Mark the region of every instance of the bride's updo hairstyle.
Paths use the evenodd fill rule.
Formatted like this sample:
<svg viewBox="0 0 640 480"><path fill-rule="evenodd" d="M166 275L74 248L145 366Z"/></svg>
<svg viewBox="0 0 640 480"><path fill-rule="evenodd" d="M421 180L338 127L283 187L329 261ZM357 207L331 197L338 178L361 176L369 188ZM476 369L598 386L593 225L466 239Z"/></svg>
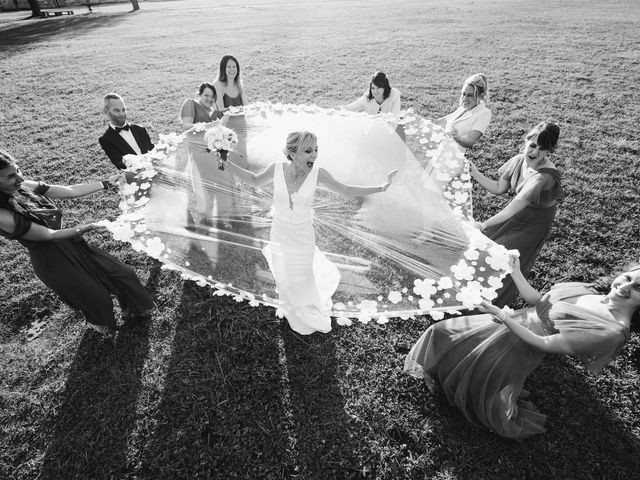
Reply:
<svg viewBox="0 0 640 480"><path fill-rule="evenodd" d="M556 123L550 122L541 122L526 134L525 141L529 140L536 135L538 135L537 144L540 148L548 151L551 153L555 152L560 133L559 127Z"/></svg>
<svg viewBox="0 0 640 480"><path fill-rule="evenodd" d="M468 77L463 84L462 91L464 91L467 86L471 86L474 91L474 97L477 103L484 101L487 105L489 102L489 91L487 79L485 73L478 73ZM462 104L462 98L461 101Z"/></svg>
<svg viewBox="0 0 640 480"><path fill-rule="evenodd" d="M317 143L317 137L314 133L307 131L299 131L295 132L291 132L287 137L286 147L283 150L283 154L284 153L288 160L292 161L291 155L300 151L310 145Z"/></svg>

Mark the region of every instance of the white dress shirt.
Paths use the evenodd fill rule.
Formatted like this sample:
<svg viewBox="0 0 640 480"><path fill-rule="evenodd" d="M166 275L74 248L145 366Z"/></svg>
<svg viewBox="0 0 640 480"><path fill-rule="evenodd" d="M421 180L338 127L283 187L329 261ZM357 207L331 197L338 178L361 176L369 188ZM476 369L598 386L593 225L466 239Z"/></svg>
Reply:
<svg viewBox="0 0 640 480"><path fill-rule="evenodd" d="M363 111L369 114L388 113L392 113L396 114L400 113L401 107L401 94L399 90L393 87L392 87L389 96L379 105L375 99L369 99L367 94L363 95L353 102L344 106L345 109L353 111Z"/></svg>
<svg viewBox="0 0 640 480"><path fill-rule="evenodd" d="M491 120L492 116L491 112L483 101L467 112L464 107L460 107L445 117L445 129L448 133L455 129L461 136L474 130L478 131L484 134ZM460 150L464 153L467 149L459 145Z"/></svg>
<svg viewBox="0 0 640 480"><path fill-rule="evenodd" d="M137 143L130 129L128 130L121 129L118 133L125 141L129 144L136 154L140 155L142 153L140 148ZM116 131L116 126L110 123L110 127Z"/></svg>

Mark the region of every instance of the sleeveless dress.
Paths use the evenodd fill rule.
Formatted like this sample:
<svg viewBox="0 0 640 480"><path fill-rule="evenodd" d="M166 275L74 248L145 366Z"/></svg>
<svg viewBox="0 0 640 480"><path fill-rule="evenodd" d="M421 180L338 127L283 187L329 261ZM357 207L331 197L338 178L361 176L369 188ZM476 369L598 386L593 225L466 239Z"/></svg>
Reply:
<svg viewBox="0 0 640 480"><path fill-rule="evenodd" d="M214 218L226 223L235 213L233 202L233 194L235 187L235 181L228 169L222 171L217 168L217 154L213 152L207 152L204 137L204 131L191 134L187 137L190 161L188 169L192 184L192 191L193 195L189 202L190 206L188 214L196 223L211 223ZM193 123L210 122L218 118L217 111L209 112L198 102L193 99L186 99L181 108L181 118L188 116L193 118Z"/></svg>
<svg viewBox="0 0 640 480"><path fill-rule="evenodd" d="M517 155L502 166L498 171L500 178L508 181L516 199L527 202L527 206L522 210L503 223L486 229L483 233L493 241L504 246L508 249L517 249L520 253L520 263L522 273L527 276L545 241L552 227L557 208L557 202L562 196L561 176L559 170L552 168L541 168L534 174L524 179L522 175L523 155ZM502 307L511 303L518 296L518 290L509 275L503 281L503 287L497 291L498 296L492 303L498 307Z"/></svg>
<svg viewBox="0 0 640 480"><path fill-rule="evenodd" d="M225 93L223 95L223 101L224 107L243 106L242 99L240 93L235 97L231 97Z"/></svg>
<svg viewBox="0 0 640 480"><path fill-rule="evenodd" d="M447 400L459 410L473 424L484 426L500 436L518 439L545 432L544 424L546 419L527 399L529 393L522 388L526 378L544 358L544 353L534 350L512 333L507 326L493 322L491 315L483 314L443 320L430 326L410 351L405 361L404 371L415 378L424 378L430 391L434 391L436 378ZM567 283L554 286L535 306L516 311L518 322L537 334L545 336L562 331L573 352L588 370L597 373L618 354L629 338L629 330L616 322L612 316L602 316L565 300L595 293L588 285L580 283Z"/></svg>
<svg viewBox="0 0 640 480"><path fill-rule="evenodd" d="M53 242L47 241L35 241L22 239L34 222L56 231L61 225L62 214L50 200L43 195L49 187L41 182L38 187L33 190L22 188L11 197L0 193L0 207L13 212L16 227L13 232L0 231L0 235L9 239L16 239L27 248L34 271L39 279L60 297L63 302L75 309L80 310L91 324L112 327L116 326L111 295L115 295L119 302L123 316L136 316L153 309L154 305L152 298L140 282L134 271L101 249L90 245L80 237Z"/></svg>
<svg viewBox="0 0 640 480"><path fill-rule="evenodd" d="M340 274L337 268L316 246L312 204L317 184L318 168L314 166L297 192L289 195L284 175L284 163L276 163L274 174L274 214L269 243L263 251L275 280L279 298L279 308L287 319L292 329L304 335L319 331L325 333L331 331L331 319L329 313L332 303L331 298L340 281Z"/></svg>

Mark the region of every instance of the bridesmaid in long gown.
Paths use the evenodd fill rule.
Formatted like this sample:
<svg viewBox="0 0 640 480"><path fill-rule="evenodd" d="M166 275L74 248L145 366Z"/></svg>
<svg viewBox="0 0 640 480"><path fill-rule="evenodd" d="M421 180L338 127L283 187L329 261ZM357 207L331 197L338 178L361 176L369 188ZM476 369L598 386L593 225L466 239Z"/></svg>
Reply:
<svg viewBox="0 0 640 480"><path fill-rule="evenodd" d="M337 269L316 246L312 204L316 186L320 184L337 193L347 196L362 196L386 191L396 171L390 172L385 183L378 186L355 186L345 184L337 180L326 170L314 165L318 155L317 137L311 132L301 131L288 134L285 152L288 161L273 163L257 174L244 169L231 162L226 162L240 179L253 186L259 186L274 181L274 213L269 245L263 250L275 280L279 296L279 305L293 330L305 335L318 331L325 333L331 330L330 310L332 297L341 279Z"/></svg>
<svg viewBox="0 0 640 480"><path fill-rule="evenodd" d="M594 284L570 283L559 284L543 295L529 285L516 264L512 276L524 299L533 307L521 309L509 314L488 303L483 304L489 314L453 318L436 323L428 328L406 357L405 372L417 378L424 378L429 389L433 392L437 380L446 399L453 405L472 423L483 426L503 437L518 439L545 432L545 417L527 400L528 392L522 388L525 380L547 354L563 354L577 356L588 370L597 373L619 353L630 337L630 324L640 316L640 264L634 265L611 282L599 281Z"/></svg>
<svg viewBox="0 0 640 480"><path fill-rule="evenodd" d="M106 181L64 186L24 180L17 164L9 154L0 150L0 235L9 239L15 239L28 249L30 260L36 276L48 287L56 293L65 304L84 313L89 326L105 335L116 327L111 294L117 297L126 322L148 318L154 307L153 300L131 269L104 251L85 242L81 235L94 230L104 230L104 226L92 223L66 228L61 227L62 213L49 199L76 198L107 189L118 180L120 174L111 177Z"/></svg>
<svg viewBox="0 0 640 480"><path fill-rule="evenodd" d="M528 274L544 243L554 221L558 201L562 195L561 176L555 165L547 157L555 151L559 135L559 128L555 123L543 122L534 127L526 136L523 152L510 159L498 171L499 180L493 180L486 177L471 162L470 174L482 187L494 194L502 194L512 190L516 195L504 209L479 225L485 235L497 243L520 252L520 262L524 275ZM500 307L510 304L517 297L517 288L508 275L493 304Z"/></svg>
<svg viewBox="0 0 640 480"><path fill-rule="evenodd" d="M190 203L190 214L195 222L211 225L214 217L219 219L222 224L228 227L230 218L233 214L233 193L235 186L235 180L229 172L218 170L217 165L217 154L213 152L207 152L204 137L204 132L189 132L188 140L190 163L190 177L192 182L194 197ZM214 86L206 82L199 85L197 99L186 99L181 108L180 116L184 130L188 130L198 123L210 123L218 119L218 112L215 107L216 93Z"/></svg>

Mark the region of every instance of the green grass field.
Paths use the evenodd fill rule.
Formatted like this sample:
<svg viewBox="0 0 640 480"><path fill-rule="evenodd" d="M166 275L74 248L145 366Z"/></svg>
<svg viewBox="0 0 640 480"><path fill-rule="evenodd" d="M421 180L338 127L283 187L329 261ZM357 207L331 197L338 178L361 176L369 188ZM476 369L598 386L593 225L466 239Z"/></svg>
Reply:
<svg viewBox="0 0 640 480"><path fill-rule="evenodd" d="M640 473L640 341L636 332L619 358L599 377L587 375L573 359L549 357L527 382L535 404L548 416L547 433L518 444L468 424L458 412L401 371L405 355L429 322L424 318L373 325L336 326L329 335L297 336L266 307L252 308L189 283L105 235L87 236L133 266L155 297L159 310L145 332L120 334L111 342L86 329L82 316L61 304L33 275L25 250L16 242L0 240L0 478L13 479L503 479L627 479ZM640 257L639 196L640 41L640 4L634 0L553 2L400 0L396 1L185 1L141 2L141 11L129 14L130 3L98 7L92 15L78 7L74 16L25 21L29 13L0 13L0 145L14 154L28 177L63 184L101 179L115 171L96 141L107 125L101 111L103 94L115 90L125 96L131 120L149 126L153 137L178 129L178 108L201 81L214 79L220 56L231 52L239 59L248 99L337 106L360 95L373 71L383 69L403 94L403 107L436 118L455 108L461 83L469 74L482 71L489 75L493 124L470 155L483 171L490 173L519 150L524 132L543 119L560 123L562 141L553 159L563 172L566 197L530 279L541 289L559 281L586 281ZM68 225L118 215L115 194L98 195L60 203ZM473 210L484 220L507 202L476 190ZM47 319L47 328L35 341L25 339L30 322Z"/></svg>

